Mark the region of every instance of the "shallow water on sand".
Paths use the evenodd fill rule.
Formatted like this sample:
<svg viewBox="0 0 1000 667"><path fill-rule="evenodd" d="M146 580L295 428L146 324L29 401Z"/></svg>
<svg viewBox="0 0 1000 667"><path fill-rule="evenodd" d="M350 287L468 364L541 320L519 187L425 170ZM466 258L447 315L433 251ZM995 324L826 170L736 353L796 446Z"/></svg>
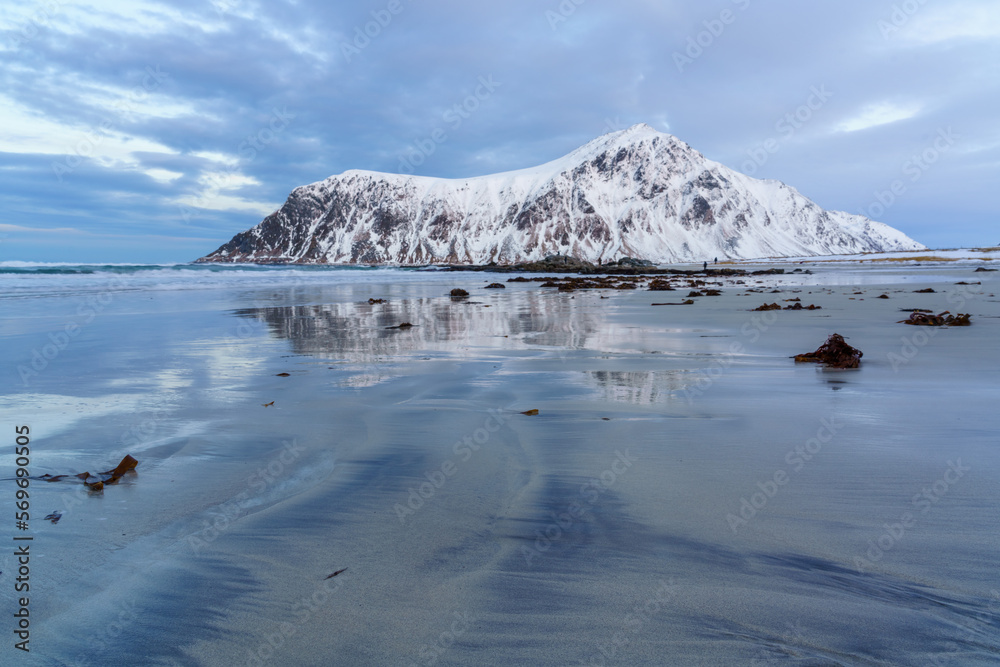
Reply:
<svg viewBox="0 0 1000 667"><path fill-rule="evenodd" d="M620 664L985 665L1000 662L1000 585L996 507L1000 500L998 306L990 282L964 266L900 270L821 267L811 276L764 276L688 306L649 306L681 300L686 291L564 292L511 282L504 291L477 288L506 276L407 273L359 282L345 277L206 289L196 298L182 290L122 289L87 323L78 292L19 299L3 327L8 422L33 426L32 474L108 469L127 452L141 461L136 475L95 497L69 483L33 484L32 655L33 664ZM835 331L866 353L859 371L830 371L791 362L790 355L813 350ZM896 324L913 307L973 313L973 327L934 330ZM70 321L82 324L79 333L35 375L19 371ZM753 306L793 298L823 306L819 311L753 313ZM37 519L56 508L66 513L56 526ZM1 604L13 611L12 586L3 584ZM448 298L452 286L469 288L469 300Z"/></svg>

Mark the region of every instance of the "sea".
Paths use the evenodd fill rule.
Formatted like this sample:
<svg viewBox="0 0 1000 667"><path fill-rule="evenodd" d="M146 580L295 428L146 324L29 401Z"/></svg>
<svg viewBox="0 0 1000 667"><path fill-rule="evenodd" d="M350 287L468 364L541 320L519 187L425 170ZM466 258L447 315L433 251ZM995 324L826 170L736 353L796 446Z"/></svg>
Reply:
<svg viewBox="0 0 1000 667"><path fill-rule="evenodd" d="M785 274L675 277L675 292L640 289L562 291L502 274L422 268L0 263L0 495L7 546L0 551L0 610L6 620L0 656L4 665L454 665L489 664L1000 665L1000 462L999 303L995 280L974 261L859 262L806 260L739 265L749 272L782 266ZM864 353L859 370L836 370L792 361L837 332ZM902 324L913 309L972 314L971 327L918 327ZM139 466L102 490L89 490L76 475L110 471L127 455ZM819 309L756 311L764 303L797 303ZM14 551L30 544L26 565Z"/></svg>

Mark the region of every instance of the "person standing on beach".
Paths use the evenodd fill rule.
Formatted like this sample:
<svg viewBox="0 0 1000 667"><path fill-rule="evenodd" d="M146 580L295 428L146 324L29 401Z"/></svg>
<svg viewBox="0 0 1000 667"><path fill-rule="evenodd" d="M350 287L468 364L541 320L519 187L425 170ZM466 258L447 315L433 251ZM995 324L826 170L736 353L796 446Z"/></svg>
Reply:
<svg viewBox="0 0 1000 667"><path fill-rule="evenodd" d="M703 270L707 270L707 261L706 261L704 262L703 263Z"/></svg>

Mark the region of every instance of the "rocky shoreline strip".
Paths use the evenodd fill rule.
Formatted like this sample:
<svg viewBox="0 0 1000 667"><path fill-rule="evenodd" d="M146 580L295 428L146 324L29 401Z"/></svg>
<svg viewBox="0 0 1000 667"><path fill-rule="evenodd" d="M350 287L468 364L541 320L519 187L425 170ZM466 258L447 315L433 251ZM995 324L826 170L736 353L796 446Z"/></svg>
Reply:
<svg viewBox="0 0 1000 667"><path fill-rule="evenodd" d="M664 275L743 276L760 275L781 275L785 273L784 269L773 268L765 270L749 271L743 269L706 267L701 270L691 269L661 268L648 261L627 257L611 263L599 264L564 255L551 255L541 260L508 265L498 264L494 262L484 265L449 265L439 266L440 270L453 271L506 273L572 273L584 275L621 275L625 276ZM808 270L796 269L793 273L812 273Z"/></svg>

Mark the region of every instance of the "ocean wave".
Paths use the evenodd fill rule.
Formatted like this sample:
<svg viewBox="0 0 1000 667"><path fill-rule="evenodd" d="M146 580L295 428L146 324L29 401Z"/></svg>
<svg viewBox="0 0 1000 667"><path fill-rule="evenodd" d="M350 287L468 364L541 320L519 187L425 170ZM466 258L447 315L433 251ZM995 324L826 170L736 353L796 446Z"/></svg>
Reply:
<svg viewBox="0 0 1000 667"><path fill-rule="evenodd" d="M92 274L96 271L92 269L72 268L58 268L41 267L37 268L0 268L0 275L4 274L25 275L61 275L84 274Z"/></svg>
<svg viewBox="0 0 1000 667"><path fill-rule="evenodd" d="M262 288L384 281L391 276L393 281L410 282L442 280L438 271L428 271L426 267L396 267L297 265L213 264L92 264L40 263L8 261L0 263L0 298L51 296L75 292L99 292Z"/></svg>

